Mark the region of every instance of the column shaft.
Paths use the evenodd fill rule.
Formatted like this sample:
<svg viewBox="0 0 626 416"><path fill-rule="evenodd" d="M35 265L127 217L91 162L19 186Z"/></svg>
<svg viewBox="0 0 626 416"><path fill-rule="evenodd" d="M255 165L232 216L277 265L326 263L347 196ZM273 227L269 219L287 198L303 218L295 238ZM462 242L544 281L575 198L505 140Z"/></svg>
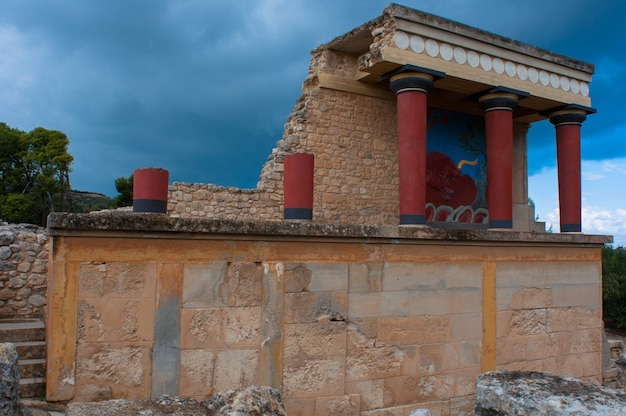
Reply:
<svg viewBox="0 0 626 416"><path fill-rule="evenodd" d="M513 161L512 130L512 114L510 110L495 109L486 113L487 165L488 182L487 191L487 197L489 210L490 228L512 228L512 165Z"/></svg>
<svg viewBox="0 0 626 416"><path fill-rule="evenodd" d="M555 125L556 135L558 179L559 196L560 232L581 232L581 167L580 134L581 125L587 114L595 112L594 109L569 104L562 109L554 112L549 115L550 122Z"/></svg>
<svg viewBox="0 0 626 416"><path fill-rule="evenodd" d="M581 232L581 176L580 141L580 125L572 124L565 124L556 127L556 138L558 177L560 221L560 228L561 232Z"/></svg>
<svg viewBox="0 0 626 416"><path fill-rule="evenodd" d="M426 140L427 122L426 117L427 97L425 92L417 91L412 91L399 94L397 98L398 106L398 141L399 165L400 213L400 224L421 224L425 222L426 185Z"/></svg>
<svg viewBox="0 0 626 416"><path fill-rule="evenodd" d="M426 188L426 146L427 124L427 91L432 86L433 76L422 73L405 73L391 77L391 87L397 95L398 131L399 196L400 225L417 225L425 223Z"/></svg>
<svg viewBox="0 0 626 416"><path fill-rule="evenodd" d="M485 111L487 155L487 200L489 211L489 227L497 229L513 229L513 177L512 173L513 165L513 109L517 106L518 98L527 94L522 92L512 93L510 89L496 89L479 99L481 106Z"/></svg>

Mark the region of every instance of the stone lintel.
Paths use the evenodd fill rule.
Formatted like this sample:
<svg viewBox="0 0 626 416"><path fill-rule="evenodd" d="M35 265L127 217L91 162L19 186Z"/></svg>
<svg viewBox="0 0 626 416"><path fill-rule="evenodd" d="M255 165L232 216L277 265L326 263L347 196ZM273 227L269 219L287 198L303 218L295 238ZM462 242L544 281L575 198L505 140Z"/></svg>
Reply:
<svg viewBox="0 0 626 416"><path fill-rule="evenodd" d="M60 213L52 213L48 218L48 231L51 236L81 236L102 235L108 233L116 237L170 238L183 239L219 239L225 237L252 240L265 240L302 239L319 241L368 242L403 242L420 244L429 243L440 244L444 242L453 242L457 244L481 244L496 243L500 244L575 245L604 245L613 241L612 236L580 234L541 233L512 231L496 231L484 229L451 229L431 227L413 227L323 224L308 222L251 222L216 219L193 219L173 218L157 214L108 211L88 214Z"/></svg>

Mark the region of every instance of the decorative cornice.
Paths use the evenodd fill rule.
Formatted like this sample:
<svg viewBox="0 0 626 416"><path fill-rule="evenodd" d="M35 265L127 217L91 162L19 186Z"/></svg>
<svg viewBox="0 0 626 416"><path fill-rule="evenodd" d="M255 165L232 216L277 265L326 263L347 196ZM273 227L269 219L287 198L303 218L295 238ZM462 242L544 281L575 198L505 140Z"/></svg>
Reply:
<svg viewBox="0 0 626 416"><path fill-rule="evenodd" d="M586 82L552 72L493 56L464 47L458 46L413 34L397 31L394 37L394 46L400 49L442 60L449 62L454 62L459 65L466 65L472 68L494 73L500 75L506 75L511 78L515 78L525 82L568 92L585 97L589 97L589 86Z"/></svg>

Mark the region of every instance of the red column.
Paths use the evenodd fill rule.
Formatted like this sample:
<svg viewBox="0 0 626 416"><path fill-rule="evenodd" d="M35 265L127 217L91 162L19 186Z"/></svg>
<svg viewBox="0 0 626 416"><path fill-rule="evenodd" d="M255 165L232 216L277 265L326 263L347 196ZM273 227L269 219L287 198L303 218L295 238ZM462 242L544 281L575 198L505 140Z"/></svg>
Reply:
<svg viewBox="0 0 626 416"><path fill-rule="evenodd" d="M481 106L485 111L487 151L487 200L489 211L489 228L500 229L513 229L512 201L513 131L513 109L517 105L519 96L515 94L506 92L495 92L479 98Z"/></svg>
<svg viewBox="0 0 626 416"><path fill-rule="evenodd" d="M398 130L399 195L400 199L400 225L406 225L425 224L426 186L426 143L427 121L427 91L432 85L434 76L424 73L407 72L396 75L390 78L392 90L396 92L397 98Z"/></svg>
<svg viewBox="0 0 626 416"><path fill-rule="evenodd" d="M284 219L289 220L312 220L314 176L314 155L305 153L298 153L291 155L285 155L283 160L284 166Z"/></svg>
<svg viewBox="0 0 626 416"><path fill-rule="evenodd" d="M550 121L555 125L556 133L556 141L559 197L560 227L560 232L581 232L581 169L580 136L581 123L586 119L587 111L580 109L569 109L550 113Z"/></svg>
<svg viewBox="0 0 626 416"><path fill-rule="evenodd" d="M168 186L169 176L168 171L160 168L143 168L137 169L133 172L133 212L142 212L167 213Z"/></svg>

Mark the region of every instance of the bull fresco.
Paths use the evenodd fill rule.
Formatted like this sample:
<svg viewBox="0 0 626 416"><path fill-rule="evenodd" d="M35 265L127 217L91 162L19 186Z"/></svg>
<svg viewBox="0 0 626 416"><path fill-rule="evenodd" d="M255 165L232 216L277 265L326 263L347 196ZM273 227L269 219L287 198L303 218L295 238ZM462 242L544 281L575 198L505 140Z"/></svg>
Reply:
<svg viewBox="0 0 626 416"><path fill-rule="evenodd" d="M486 143L483 118L455 112L430 108L428 114L427 157L426 176L426 222L450 222L480 224L488 224L488 211L486 193L487 182L486 161Z"/></svg>

